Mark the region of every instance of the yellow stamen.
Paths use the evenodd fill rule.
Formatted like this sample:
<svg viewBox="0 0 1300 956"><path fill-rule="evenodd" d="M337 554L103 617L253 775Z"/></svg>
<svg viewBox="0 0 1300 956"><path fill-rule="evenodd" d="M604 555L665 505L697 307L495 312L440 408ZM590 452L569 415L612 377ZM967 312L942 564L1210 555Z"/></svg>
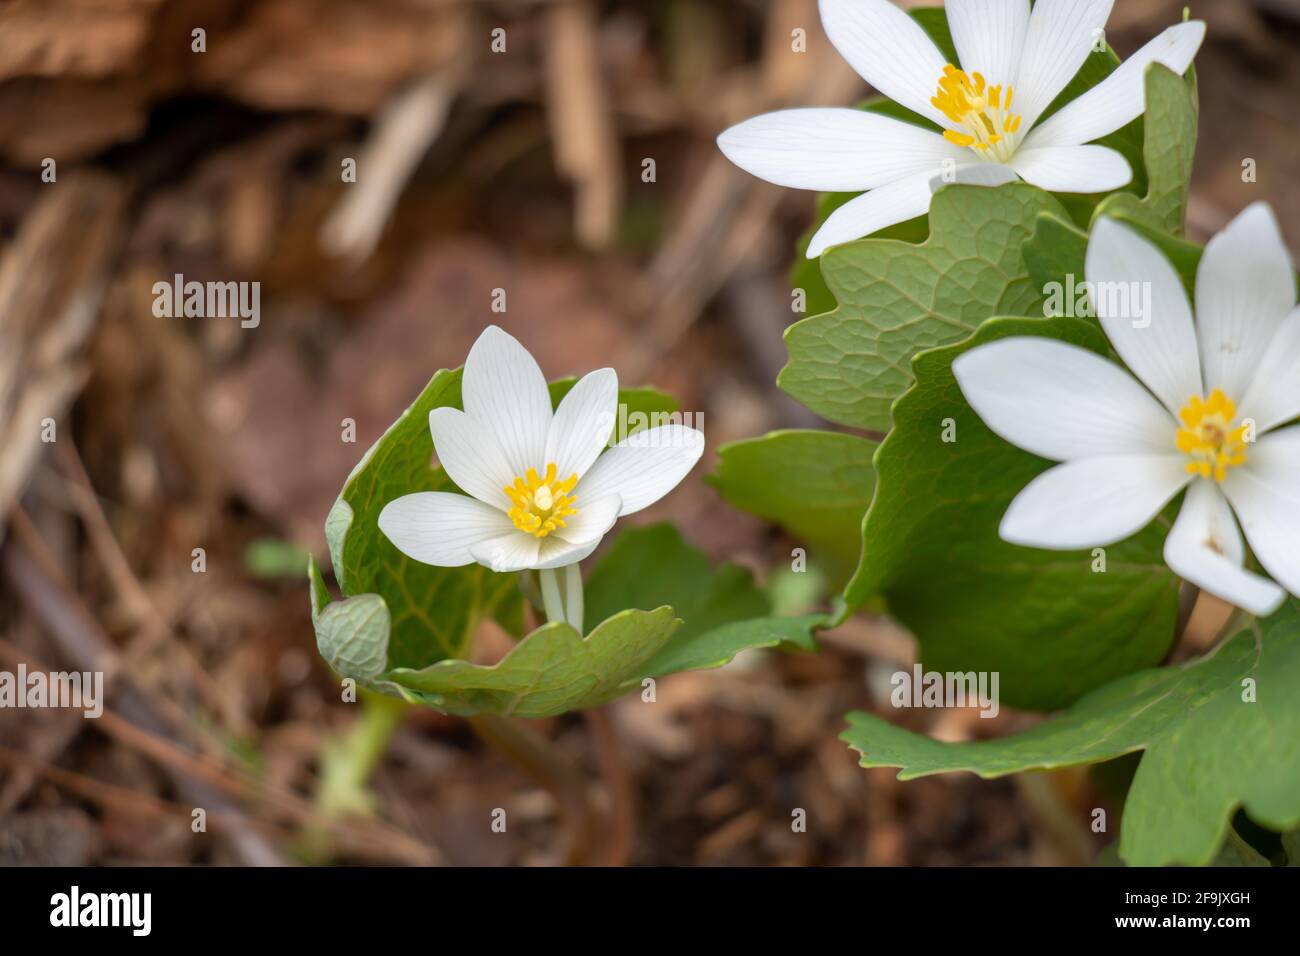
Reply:
<svg viewBox="0 0 1300 956"><path fill-rule="evenodd" d="M543 538L566 525L566 518L577 513L574 497L569 494L577 484L578 478L576 473L561 481L557 479L557 466L554 462L547 464L544 476L539 476L535 468L527 469L525 476L515 478L512 484L503 488L513 505L508 513L516 528L539 538Z"/></svg>
<svg viewBox="0 0 1300 956"><path fill-rule="evenodd" d="M1175 441L1176 447L1192 459L1185 465L1187 473L1224 482L1228 470L1244 463L1247 459L1246 424L1232 427L1236 416L1235 404L1221 389L1215 389L1207 399L1193 395L1178 415L1184 427L1177 429Z"/></svg>
<svg viewBox="0 0 1300 956"><path fill-rule="evenodd" d="M999 162L1009 159L1016 145L1015 133L1020 129L1022 117L1009 112L1013 94L1013 88L1007 85L1004 98L1001 85L988 85L984 76L976 71L969 75L948 63L938 81L937 93L930 102L958 128L944 131L945 139L957 145L972 148L980 155Z"/></svg>

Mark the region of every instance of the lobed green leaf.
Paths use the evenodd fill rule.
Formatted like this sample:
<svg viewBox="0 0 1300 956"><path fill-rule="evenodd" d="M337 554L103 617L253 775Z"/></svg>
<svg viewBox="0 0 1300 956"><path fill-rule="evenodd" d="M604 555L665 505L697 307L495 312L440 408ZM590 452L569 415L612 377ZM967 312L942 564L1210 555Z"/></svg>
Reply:
<svg viewBox="0 0 1300 956"><path fill-rule="evenodd" d="M1145 139L1143 147L1143 163L1147 172L1148 188L1142 199L1130 192L1116 193L1107 197L1096 208L1094 216L1122 216L1168 234L1181 235L1183 230L1196 143L1199 111L1195 75L1192 71L1186 80L1158 62L1148 66L1145 78Z"/></svg>
<svg viewBox="0 0 1300 956"><path fill-rule="evenodd" d="M998 525L1013 497L1052 463L1016 448L989 430L966 402L951 372L951 361L971 347L1013 335L1047 336L1106 354L1108 345L1097 324L1074 319L994 318L964 343L922 353L914 361L917 382L894 406L895 427L876 452L877 491L863 523L864 550L860 564L844 595L852 609L881 593L891 612L917 635L926 667L943 671L1000 671L1002 700L1013 706L1046 710L1058 708L1114 678L1159 661L1173 638L1179 583L1161 557L1167 523L1162 516L1128 540L1104 549L1105 572L1095 572L1092 551L1051 551L1011 545L998 537Z"/></svg>
<svg viewBox="0 0 1300 956"><path fill-rule="evenodd" d="M831 248L821 257L822 273L840 305L832 312L800 321L785 331L790 360L778 378L779 387L820 415L842 424L879 431L888 430L890 404L912 383L911 357L918 352L964 339L988 316L1041 313L1040 295L1025 269L1020 247L1032 235L1041 212L1066 216L1057 200L1037 188L1018 182L995 188L956 184L943 187L931 200L931 236L921 245L886 239L866 239Z"/></svg>
<svg viewBox="0 0 1300 956"><path fill-rule="evenodd" d="M1238 807L1259 824L1282 833L1300 826L1300 710L1295 701L1295 688L1300 685L1300 600L1292 599L1270 618L1253 623L1204 657L1180 666L1151 669L1123 677L1087 695L1064 713L1022 733L992 741L944 743L902 729L868 713L852 713L843 739L860 753L863 767L900 767L900 780L950 771L970 771L984 778L1106 760L1131 752L1143 751L1125 806L1118 854L1130 865L1205 865L1215 859ZM1283 839L1289 852L1294 846L1293 833Z"/></svg>

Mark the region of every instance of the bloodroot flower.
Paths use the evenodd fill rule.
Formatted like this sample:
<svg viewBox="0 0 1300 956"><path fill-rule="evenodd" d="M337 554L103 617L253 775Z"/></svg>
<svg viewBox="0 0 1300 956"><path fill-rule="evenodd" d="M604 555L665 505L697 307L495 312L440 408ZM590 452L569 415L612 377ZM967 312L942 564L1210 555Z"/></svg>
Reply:
<svg viewBox="0 0 1300 956"><path fill-rule="evenodd" d="M559 568L577 563L591 553L618 517L639 511L663 497L680 482L700 458L704 445L701 432L676 423L639 431L607 449L617 418L618 384L614 369L599 369L581 378L553 412L547 382L536 362L517 340L493 325L477 339L465 362L462 385L464 411L443 406L430 412L430 429L439 462L463 493L435 492L412 493L387 503L378 519L380 529L401 552L422 563L452 568L476 562L499 572Z"/></svg>
<svg viewBox="0 0 1300 956"><path fill-rule="evenodd" d="M1050 550L1103 546L1127 538L1151 521L1180 490L1188 489L1164 547L1165 563L1184 579L1257 615L1273 613L1288 592L1300 596L1300 425L1283 426L1300 416L1300 319L1293 266L1270 207L1259 202L1247 208L1206 246L1195 281L1196 320L1176 271L1155 246L1124 225L1103 217L1094 227L1084 264L1095 310L1113 348L1132 374L1092 351L1043 337L1011 337L972 348L953 361L953 372L967 400L989 428L1015 446L1062 463L1042 473L1016 496L1000 523L1000 537L1010 542ZM1150 288L1149 312L1138 320L1119 304L1130 297L1109 293L1141 286ZM1238 520L1257 560L1282 587L1243 568L1245 551Z"/></svg>
<svg viewBox="0 0 1300 956"><path fill-rule="evenodd" d="M889 0L820 0L821 19L828 37L847 62L879 93L939 126L939 132L873 112L844 108L810 108L779 111L755 117L726 130L718 138L719 148L733 163L760 178L786 187L824 191L867 191L836 210L813 237L806 255L814 259L830 246L865 236L928 212L932 187L950 180L995 186L1019 178L1051 192L1092 193L1116 189L1130 182L1131 170L1120 152L1092 143L1137 118L1145 110L1144 71L1156 61L1181 74L1188 68L1204 37L1204 24L1195 20L1167 28L1102 81L1041 123L1037 121L1076 74L1101 36L1114 0L1039 0L1031 9L1029 0L947 0L945 11L961 67L949 63L922 28Z"/></svg>

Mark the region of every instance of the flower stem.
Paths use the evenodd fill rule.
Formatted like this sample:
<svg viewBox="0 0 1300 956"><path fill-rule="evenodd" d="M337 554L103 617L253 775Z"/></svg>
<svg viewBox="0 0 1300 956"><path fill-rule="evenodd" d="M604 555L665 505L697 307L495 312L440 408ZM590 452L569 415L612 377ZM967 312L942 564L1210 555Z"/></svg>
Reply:
<svg viewBox="0 0 1300 956"><path fill-rule="evenodd" d="M569 622L580 635L584 634L584 599L583 584L579 563L573 563L563 569L566 581L566 596L565 603Z"/></svg>
<svg viewBox="0 0 1300 956"><path fill-rule="evenodd" d="M636 837L636 811L635 790L621 749L619 736L610 715L609 706L582 712L591 733L609 800L608 826L600 841L605 856L599 863L608 866L626 866L631 855Z"/></svg>
<svg viewBox="0 0 1300 956"><path fill-rule="evenodd" d="M548 622L567 621L556 570L552 569L540 569L539 574L539 579L542 595L544 608Z"/></svg>
<svg viewBox="0 0 1300 956"><path fill-rule="evenodd" d="M328 817L337 817L349 812L370 815L374 812L375 799L368 785L371 775L386 754L390 740L400 725L410 705L399 699L363 690L360 697L359 713L351 728L344 734L326 739L320 757L320 786L317 796L317 804Z"/></svg>

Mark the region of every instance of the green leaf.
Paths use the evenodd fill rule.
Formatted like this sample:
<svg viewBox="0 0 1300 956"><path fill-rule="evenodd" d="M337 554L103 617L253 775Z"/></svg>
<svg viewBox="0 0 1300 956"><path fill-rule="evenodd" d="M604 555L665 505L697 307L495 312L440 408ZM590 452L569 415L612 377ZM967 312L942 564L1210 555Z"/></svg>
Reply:
<svg viewBox="0 0 1300 956"><path fill-rule="evenodd" d="M917 384L894 405L895 426L876 453L876 495L863 523L864 554L844 597L850 608L882 593L891 612L917 635L926 667L941 671L999 671L1004 703L1031 709L1056 709L1114 678L1160 661L1173 637L1179 584L1161 559L1166 523L1161 517L1127 541L1105 548L1106 572L1094 573L1092 552L1039 550L1008 544L998 536L999 523L1013 497L1052 463L1018 449L992 433L966 402L951 372L951 362L970 347L1013 335L1047 336L1107 354L1107 343L1098 325L1074 319L994 318L965 343L920 354L914 360Z"/></svg>
<svg viewBox="0 0 1300 956"><path fill-rule="evenodd" d="M385 671L390 627L389 612L382 598L376 594L366 594L331 603L328 591L314 559L310 559L308 572L312 591L313 621L319 653L336 673L366 683Z"/></svg>
<svg viewBox="0 0 1300 956"><path fill-rule="evenodd" d="M1118 218L1135 228L1160 247L1177 267L1190 294L1194 288L1195 270L1202 248L1177 238L1182 229L1196 135L1197 110L1194 80L1185 81L1157 63L1147 74L1148 135L1144 151L1144 167L1151 170L1146 196L1139 199L1137 187L1104 198L1098 205L1094 215ZM1033 236L1023 246L1025 265L1036 288L1043 289L1051 282L1063 282L1072 275L1076 284L1083 282L1088 235L1074 225L1049 213L1040 214Z"/></svg>
<svg viewBox="0 0 1300 956"><path fill-rule="evenodd" d="M586 617L600 621L628 608L650 610L669 604L686 623L682 631L690 638L713 627L736 620L766 615L771 610L765 596L755 587L749 570L728 563L714 570L704 554L687 544L673 525L663 523L621 531L588 575L585 590Z"/></svg>
<svg viewBox="0 0 1300 956"><path fill-rule="evenodd" d="M833 312L799 321L785 332L790 358L777 383L793 397L830 420L852 426L881 431L888 429L890 403L912 383L909 361L916 352L963 339L990 315L1024 315L1040 313L1040 297L1024 266L1020 246L1032 235L1040 213L1047 211L1064 218L1064 210L1051 195L1021 182L995 188L956 184L943 187L931 200L931 236L920 245L885 239L865 239L832 248L821 257L822 273L840 305Z"/></svg>
<svg viewBox="0 0 1300 956"><path fill-rule="evenodd" d="M1271 865L1269 860L1248 844L1234 829L1230 828L1217 854L1210 865L1214 867L1267 867ZM1124 867L1125 863L1119 854L1119 841L1106 845L1092 865L1102 867Z"/></svg>
<svg viewBox="0 0 1300 956"><path fill-rule="evenodd" d="M660 524L622 532L590 574L586 587L586 612L597 620L624 608L650 609L670 603L684 623L638 677L659 676L681 670L716 667L732 659L740 650L788 643L806 650L815 650L811 630L823 622L823 615L782 618L772 617L769 599L755 586L750 571L728 563L713 569L704 555L686 543L672 525Z"/></svg>
<svg viewBox="0 0 1300 956"><path fill-rule="evenodd" d="M851 572L861 552L860 524L874 489L875 478L871 460L878 443L854 435L814 430L787 430L725 445L719 449L720 469L708 479L730 505L778 524L796 539L808 543L815 561L830 571L839 587Z"/></svg>
<svg viewBox="0 0 1300 956"><path fill-rule="evenodd" d="M626 685L665 646L679 625L670 606L650 611L626 610L602 622L584 639L568 623L550 622L527 636L494 666L483 666L460 660L444 660L421 670L398 669L390 672L386 678L400 687L407 699L450 714L465 715L487 712L524 718L539 718L599 705L623 693Z"/></svg>
<svg viewBox="0 0 1300 956"><path fill-rule="evenodd" d="M548 623L527 636L500 661L490 666L444 660L422 670L398 669L384 675L408 699L448 713L467 715L487 711L507 716L542 717L598 706L639 687L643 679L685 670L722 666L742 650L786 644L814 651L812 631L826 620L822 615L772 619L766 597L754 586L750 572L731 564L712 569L704 555L685 543L672 525L662 524L622 532L592 571L586 586L586 617L604 620L584 639L566 623Z"/></svg>
<svg viewBox="0 0 1300 956"><path fill-rule="evenodd" d="M1071 278L1075 290L1084 283L1088 233L1050 213L1042 213L1038 217L1032 237L1025 241L1021 251L1032 285L1041 291L1044 297L1044 314L1051 316L1068 316L1083 317L1084 313L1078 309L1078 293L1059 310L1052 307L1050 291L1052 284L1059 284L1064 294L1069 290Z"/></svg>
<svg viewBox="0 0 1300 956"><path fill-rule="evenodd" d="M477 565L458 568L440 568L419 563L399 552L378 529L378 514L390 500L419 491L458 491L442 469L433 465L434 450L428 424L429 411L438 407L461 407L460 369L438 371L417 399L367 452L353 470L326 521L326 535L337 580L345 596L355 599L366 594L379 599L392 621L386 640L389 667L419 667L444 659L465 656L476 625L482 617L495 614L509 625L520 617L515 575L497 574ZM675 412L677 405L671 398L650 388L620 390L621 421L630 432L654 423L652 416ZM556 405L577 380L567 379L550 384L552 400Z"/></svg>
<svg viewBox="0 0 1300 956"><path fill-rule="evenodd" d="M810 614L793 617L762 617L734 622L715 627L687 640L679 631L650 661L643 676L658 677L681 671L716 668L729 662L742 651L784 646L809 651L817 650L812 631L828 622L825 614ZM639 678L628 683L639 684Z"/></svg>
<svg viewBox="0 0 1300 956"><path fill-rule="evenodd" d="M1185 80L1160 63L1148 66L1145 78L1146 111L1145 118L1146 135L1143 153L1148 182L1148 193L1140 199L1131 193L1118 193L1108 197L1097 206L1094 216L1120 215L1166 233L1182 235L1196 144L1199 108L1194 74Z"/></svg>
<svg viewBox="0 0 1300 956"><path fill-rule="evenodd" d="M713 569L704 555L686 543L672 525L660 524L623 531L591 572L586 585L587 614L597 620L624 608L650 609L670 603L684 623L638 677L660 676L682 670L716 667L729 662L740 650L789 644L808 651L816 650L811 631L824 622L824 615L772 618L769 599L756 587L749 571L728 563Z"/></svg>
<svg viewBox="0 0 1300 956"><path fill-rule="evenodd" d="M1267 867L1271 865L1268 860L1248 843L1230 826L1222 843L1211 865L1218 867Z"/></svg>
<svg viewBox="0 0 1300 956"><path fill-rule="evenodd" d="M1044 297L1043 314L1051 316L1093 317L1092 307L1083 293L1088 235L1077 228L1049 214L1042 214L1039 218L1033 238L1024 244L1023 253L1027 269L1035 286L1043 290ZM1179 276L1190 301L1194 301L1196 273L1203 250L1201 246L1153 228L1141 221L1132 219L1121 210L1116 210L1113 218L1130 226L1159 249L1171 262ZM1053 289L1053 283L1060 287L1059 302Z"/></svg>
<svg viewBox="0 0 1300 956"><path fill-rule="evenodd" d="M962 769L990 779L1012 773L1100 761L1143 749L1124 810L1119 853L1129 865L1206 864L1214 859L1238 806L1256 823L1279 832L1300 826L1300 707L1296 706L1296 688L1300 686L1300 601L1293 599L1263 622L1255 622L1206 656L1181 666L1152 669L1129 675L1089 694L1063 714L1019 734L997 740L948 744L906 731L867 713L852 713L843 739L862 754L863 767L899 766L901 780Z"/></svg>
<svg viewBox="0 0 1300 956"><path fill-rule="evenodd" d="M378 529L378 514L389 501L414 492L455 490L441 469L432 467L433 449L428 423L429 412L436 407L460 407L460 370L438 372L415 401L362 458L349 477L326 523L336 577L345 596L376 595L392 617L388 643L389 666L419 665L465 654L478 619L514 590L513 576L495 574L477 565L460 568L439 568L416 562L400 552Z"/></svg>
<svg viewBox="0 0 1300 956"><path fill-rule="evenodd" d="M805 296L801 314L806 315L820 315L836 308L836 299L823 276L821 258L808 258L806 252L815 233L834 211L861 193L837 192L818 194L815 205L814 222L796 242L796 257L789 274L789 279L792 289L803 290ZM888 227L873 234L873 239L890 239L915 244L923 242L929 234L927 214ZM877 97L859 104L858 108L879 113L938 130L937 126L891 101Z"/></svg>

